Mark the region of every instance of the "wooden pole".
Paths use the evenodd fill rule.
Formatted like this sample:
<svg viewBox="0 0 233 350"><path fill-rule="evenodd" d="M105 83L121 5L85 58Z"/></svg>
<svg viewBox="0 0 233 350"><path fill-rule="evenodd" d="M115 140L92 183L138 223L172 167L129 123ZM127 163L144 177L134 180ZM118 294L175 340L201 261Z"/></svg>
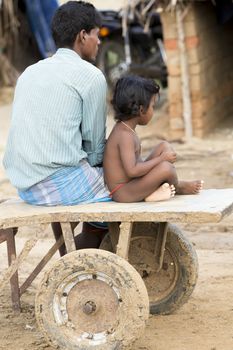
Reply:
<svg viewBox="0 0 233 350"><path fill-rule="evenodd" d="M37 237L30 239L25 243L24 247L18 257L11 261L11 265L3 272L3 274L0 279L0 289L4 288L4 287L13 276L16 272L21 264L26 258L32 249L35 245L37 241Z"/></svg>
<svg viewBox="0 0 233 350"><path fill-rule="evenodd" d="M185 44L184 29L183 24L182 13L178 4L176 7L176 18L178 37L178 42L180 53L181 76L182 92L183 111L183 115L185 127L185 137L186 141L190 141L193 135L192 124L192 112L191 99L189 79L188 63Z"/></svg>

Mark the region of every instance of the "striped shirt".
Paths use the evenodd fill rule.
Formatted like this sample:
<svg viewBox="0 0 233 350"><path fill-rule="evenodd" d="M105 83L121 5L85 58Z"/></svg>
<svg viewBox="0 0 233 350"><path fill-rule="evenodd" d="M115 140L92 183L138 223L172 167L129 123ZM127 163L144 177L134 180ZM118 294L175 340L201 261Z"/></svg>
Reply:
<svg viewBox="0 0 233 350"><path fill-rule="evenodd" d="M93 166L101 163L105 144L106 100L106 81L101 71L90 63L82 59L75 51L68 49L58 49L55 55L39 62L27 68L18 80L14 98L11 125L3 163L11 183L19 190L25 190L65 167L71 167L78 166L80 160L87 158L88 162Z"/></svg>

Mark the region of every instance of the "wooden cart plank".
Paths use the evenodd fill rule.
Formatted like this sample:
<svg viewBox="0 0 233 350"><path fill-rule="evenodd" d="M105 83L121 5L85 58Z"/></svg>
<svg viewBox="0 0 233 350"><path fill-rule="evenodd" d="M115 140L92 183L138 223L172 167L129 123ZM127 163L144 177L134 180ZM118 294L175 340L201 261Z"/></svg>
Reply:
<svg viewBox="0 0 233 350"><path fill-rule="evenodd" d="M0 204L0 228L18 227L22 226L42 223L61 222L82 222L86 221L127 222L152 221L169 222L196 223L220 222L226 216L232 213L233 209L233 188L228 189L215 189L203 190L199 195L178 195L168 201L164 201L153 203L147 203L143 202L137 203L122 203L110 202L70 206L56 206L52 207L36 206L29 205L19 200L8 200Z"/></svg>

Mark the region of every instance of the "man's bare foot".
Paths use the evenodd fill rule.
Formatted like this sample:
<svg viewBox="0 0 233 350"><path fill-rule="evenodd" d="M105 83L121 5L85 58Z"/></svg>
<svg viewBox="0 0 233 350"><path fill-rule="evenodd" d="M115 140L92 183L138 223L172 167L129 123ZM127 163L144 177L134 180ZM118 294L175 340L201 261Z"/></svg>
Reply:
<svg viewBox="0 0 233 350"><path fill-rule="evenodd" d="M147 197L145 199L146 202L154 202L158 201L167 200L171 198L172 197L174 197L175 193L175 187L172 185L167 184L169 183L165 183L162 185L155 191L150 195Z"/></svg>
<svg viewBox="0 0 233 350"><path fill-rule="evenodd" d="M202 190L204 181L200 180L196 180L194 181L179 181L178 185L176 189L176 193L179 194L184 194L182 195L189 194L197 194Z"/></svg>

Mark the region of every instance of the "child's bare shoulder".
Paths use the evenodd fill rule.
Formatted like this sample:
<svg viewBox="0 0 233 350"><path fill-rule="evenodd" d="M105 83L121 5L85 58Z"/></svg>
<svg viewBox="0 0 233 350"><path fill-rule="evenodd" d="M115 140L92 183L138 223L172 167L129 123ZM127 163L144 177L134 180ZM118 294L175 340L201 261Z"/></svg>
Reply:
<svg viewBox="0 0 233 350"><path fill-rule="evenodd" d="M109 136L109 140L110 138L113 139L117 139L119 137L120 133L119 127L118 123L116 123L113 128Z"/></svg>
<svg viewBox="0 0 233 350"><path fill-rule="evenodd" d="M132 135L127 131L129 130L125 130L121 127L120 123L116 123L113 128L109 136L108 141L109 142L118 144L123 142L124 140L128 140Z"/></svg>

